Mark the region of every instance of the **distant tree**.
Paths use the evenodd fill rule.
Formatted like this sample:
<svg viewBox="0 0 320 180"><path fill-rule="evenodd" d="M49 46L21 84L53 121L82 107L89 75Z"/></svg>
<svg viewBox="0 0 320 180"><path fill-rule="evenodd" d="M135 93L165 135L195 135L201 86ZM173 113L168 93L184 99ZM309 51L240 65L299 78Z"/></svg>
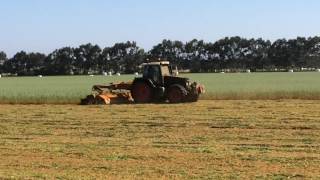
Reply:
<svg viewBox="0 0 320 180"><path fill-rule="evenodd" d="M8 65L9 63L11 67L11 73L17 73L19 75L24 75L26 71L28 62L28 56L26 52L22 51L17 53L13 56L13 58L8 61Z"/></svg>
<svg viewBox="0 0 320 180"><path fill-rule="evenodd" d="M117 43L112 46L101 49L98 45L88 44L81 45L76 48L66 47L58 49L46 56L39 53L27 53L23 51L16 53L13 57L8 60L4 52L0 51L0 72L16 73L20 75L51 74L49 75L100 73L110 71L124 73L132 73L138 71L138 66L149 59L151 61L160 59L169 61L173 66L177 66L180 69L188 69L194 72L218 72L225 69L230 69L236 71L247 69L256 70L264 69L269 70L276 68L280 69L299 68L307 67L310 68L320 68L320 37L309 37L311 38L298 37L294 39L279 39L272 43L270 41L261 39L247 39L236 36L234 37L226 37L215 42L205 42L201 40L194 39L185 43L178 41L174 41L165 39L160 43L156 45L147 53L134 42Z"/></svg>
<svg viewBox="0 0 320 180"><path fill-rule="evenodd" d="M285 39L279 39L272 44L269 50L268 55L270 59L271 63L274 67L281 68L291 68L294 64L294 63L290 58L290 49L288 41Z"/></svg>
<svg viewBox="0 0 320 180"><path fill-rule="evenodd" d="M182 54L182 55L184 62L182 63L182 67L185 69L189 69L193 72L208 72L210 68L207 61L209 60L208 50L205 48L207 47L203 40L201 40L193 39L193 40L186 43L184 47L184 51Z"/></svg>
<svg viewBox="0 0 320 180"><path fill-rule="evenodd" d="M180 68L182 68L183 58L181 55L183 53L184 49L184 44L180 41L173 41L164 39L161 44L159 44L155 46L150 50L149 55L152 59L156 59L160 58L161 59L170 61L173 66L177 66Z"/></svg>
<svg viewBox="0 0 320 180"><path fill-rule="evenodd" d="M77 74L84 74L93 73L97 73L101 71L101 69L99 66L99 59L101 55L102 50L101 49L98 45L92 45L91 43L87 43L89 44L81 45L78 48L74 49L75 63L75 68L77 72Z"/></svg>
<svg viewBox="0 0 320 180"><path fill-rule="evenodd" d="M1 51L0 52L0 74L3 73L4 69L4 64L7 59L7 56L5 52Z"/></svg>
<svg viewBox="0 0 320 180"><path fill-rule="evenodd" d="M265 69L269 67L270 65L270 63L268 57L268 51L271 46L271 43L272 42L263 40L261 38L259 39L252 39L248 40L248 46L243 48L242 52L243 54L243 59L244 63L243 67L247 69L250 69L254 71L257 69Z"/></svg>
<svg viewBox="0 0 320 180"><path fill-rule="evenodd" d="M102 51L102 52L98 60L98 63L100 68L103 72L107 72L111 71L112 68L110 67L112 66L111 63L111 59L110 54L111 48L109 47L105 47Z"/></svg>
<svg viewBox="0 0 320 180"><path fill-rule="evenodd" d="M109 70L116 72L131 73L138 71L138 66L144 61L145 55L144 50L137 46L136 42L131 42L129 41L125 43L117 43L113 46L109 48L104 49L104 50L103 54L107 56L101 58L105 61L109 61L106 64L108 63Z"/></svg>
<svg viewBox="0 0 320 180"><path fill-rule="evenodd" d="M304 66L310 68L320 68L320 37L314 37L312 38L308 38L307 43L307 52L305 54L304 58L305 62Z"/></svg>
<svg viewBox="0 0 320 180"><path fill-rule="evenodd" d="M43 54L39 53L31 53L27 54L26 52L22 51L17 53L12 58L5 62L4 67L7 72L16 74L21 75L34 75L40 73L41 69L44 65L44 59L47 57Z"/></svg>
<svg viewBox="0 0 320 180"><path fill-rule="evenodd" d="M26 66L26 70L25 74L28 75L37 75L42 74L42 70L44 67L44 62L46 58L46 56L45 54L37 53L32 53L28 54L28 61Z"/></svg>
<svg viewBox="0 0 320 180"><path fill-rule="evenodd" d="M0 52L0 60L6 60L7 58L7 56L5 52L1 51Z"/></svg>
<svg viewBox="0 0 320 180"><path fill-rule="evenodd" d="M271 45L271 41L265 41L261 39L246 39L239 37L226 37L226 38L219 40L214 43L209 43L205 44L206 53L205 57L207 57L208 61L204 67L210 68L209 71L215 71L223 69L253 69L251 70L259 69L263 69L268 63L268 51Z"/></svg>
<svg viewBox="0 0 320 180"><path fill-rule="evenodd" d="M304 67L306 63L305 61L305 57L309 48L308 45L308 41L306 38L302 37L297 37L299 38L295 39L288 40L289 48L289 54L290 54L289 58L292 63L292 67L295 68L300 68Z"/></svg>
<svg viewBox="0 0 320 180"><path fill-rule="evenodd" d="M217 41L211 46L209 47L212 49L209 49L211 55L212 54L216 54L216 57L218 57L220 68L220 69L233 68L238 68L238 62L240 58L241 52L239 48L241 39L240 37L230 37L232 38L227 37L225 38Z"/></svg>
<svg viewBox="0 0 320 180"><path fill-rule="evenodd" d="M76 64L75 62L76 58L74 54L74 49L70 47L65 47L54 51L54 52L48 55L45 61L45 67L43 70L44 74L51 75L64 75L73 74L73 72L72 72Z"/></svg>

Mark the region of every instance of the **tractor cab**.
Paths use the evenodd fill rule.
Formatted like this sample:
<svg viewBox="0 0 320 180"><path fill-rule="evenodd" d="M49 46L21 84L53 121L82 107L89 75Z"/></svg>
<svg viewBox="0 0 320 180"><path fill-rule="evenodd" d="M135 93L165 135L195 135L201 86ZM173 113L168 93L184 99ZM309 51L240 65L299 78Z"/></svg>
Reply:
<svg viewBox="0 0 320 180"><path fill-rule="evenodd" d="M164 79L164 77L170 76L174 76L172 74L172 69L170 65L169 67L169 62L165 61L161 61L163 62L158 62L146 63L142 64L143 68L143 79L150 79L154 84L163 86L165 84Z"/></svg>

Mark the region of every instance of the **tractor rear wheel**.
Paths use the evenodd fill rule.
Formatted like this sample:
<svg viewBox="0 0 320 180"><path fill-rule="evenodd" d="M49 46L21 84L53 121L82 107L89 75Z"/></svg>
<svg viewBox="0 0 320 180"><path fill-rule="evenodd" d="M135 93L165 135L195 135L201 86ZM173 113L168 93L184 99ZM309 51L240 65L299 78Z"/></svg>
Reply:
<svg viewBox="0 0 320 180"><path fill-rule="evenodd" d="M180 103L184 102L186 94L185 95L186 90L182 87L178 86L173 86L169 88L167 96L168 96L168 99L170 103Z"/></svg>
<svg viewBox="0 0 320 180"><path fill-rule="evenodd" d="M138 82L134 84L132 90L132 97L136 103L146 103L151 102L152 98L152 88L146 83L142 82Z"/></svg>

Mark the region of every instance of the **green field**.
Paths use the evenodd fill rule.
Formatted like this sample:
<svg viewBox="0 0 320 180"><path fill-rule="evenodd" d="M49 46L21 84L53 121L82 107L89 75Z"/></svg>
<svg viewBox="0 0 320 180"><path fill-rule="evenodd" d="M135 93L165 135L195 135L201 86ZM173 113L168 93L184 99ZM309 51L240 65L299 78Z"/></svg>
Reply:
<svg viewBox="0 0 320 180"><path fill-rule="evenodd" d="M320 99L320 73L253 73L249 74L245 73L223 74L182 74L181 76L188 77L205 85L206 89L206 93L201 99ZM88 76L67 76L45 77L41 78L37 77L22 77L0 78L0 103L78 103L80 98L84 97L91 92L92 85L97 84L103 84L113 82L129 81L133 79L134 75L126 75L122 76L96 76L92 77Z"/></svg>

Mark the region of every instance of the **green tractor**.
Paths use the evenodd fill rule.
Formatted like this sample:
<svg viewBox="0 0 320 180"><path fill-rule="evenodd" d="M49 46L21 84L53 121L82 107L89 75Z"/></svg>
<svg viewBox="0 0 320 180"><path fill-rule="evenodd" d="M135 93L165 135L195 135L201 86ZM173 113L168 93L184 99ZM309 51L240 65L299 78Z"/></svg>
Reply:
<svg viewBox="0 0 320 180"><path fill-rule="evenodd" d="M174 74L171 67L167 61L163 61L159 62L154 62L146 63L142 64L143 70L143 76L135 78L131 86L131 93L132 97L136 103L140 103L159 102L168 100L171 103L194 102L198 100L200 94L204 92L204 87L196 82L190 82L189 78L178 77Z"/></svg>

